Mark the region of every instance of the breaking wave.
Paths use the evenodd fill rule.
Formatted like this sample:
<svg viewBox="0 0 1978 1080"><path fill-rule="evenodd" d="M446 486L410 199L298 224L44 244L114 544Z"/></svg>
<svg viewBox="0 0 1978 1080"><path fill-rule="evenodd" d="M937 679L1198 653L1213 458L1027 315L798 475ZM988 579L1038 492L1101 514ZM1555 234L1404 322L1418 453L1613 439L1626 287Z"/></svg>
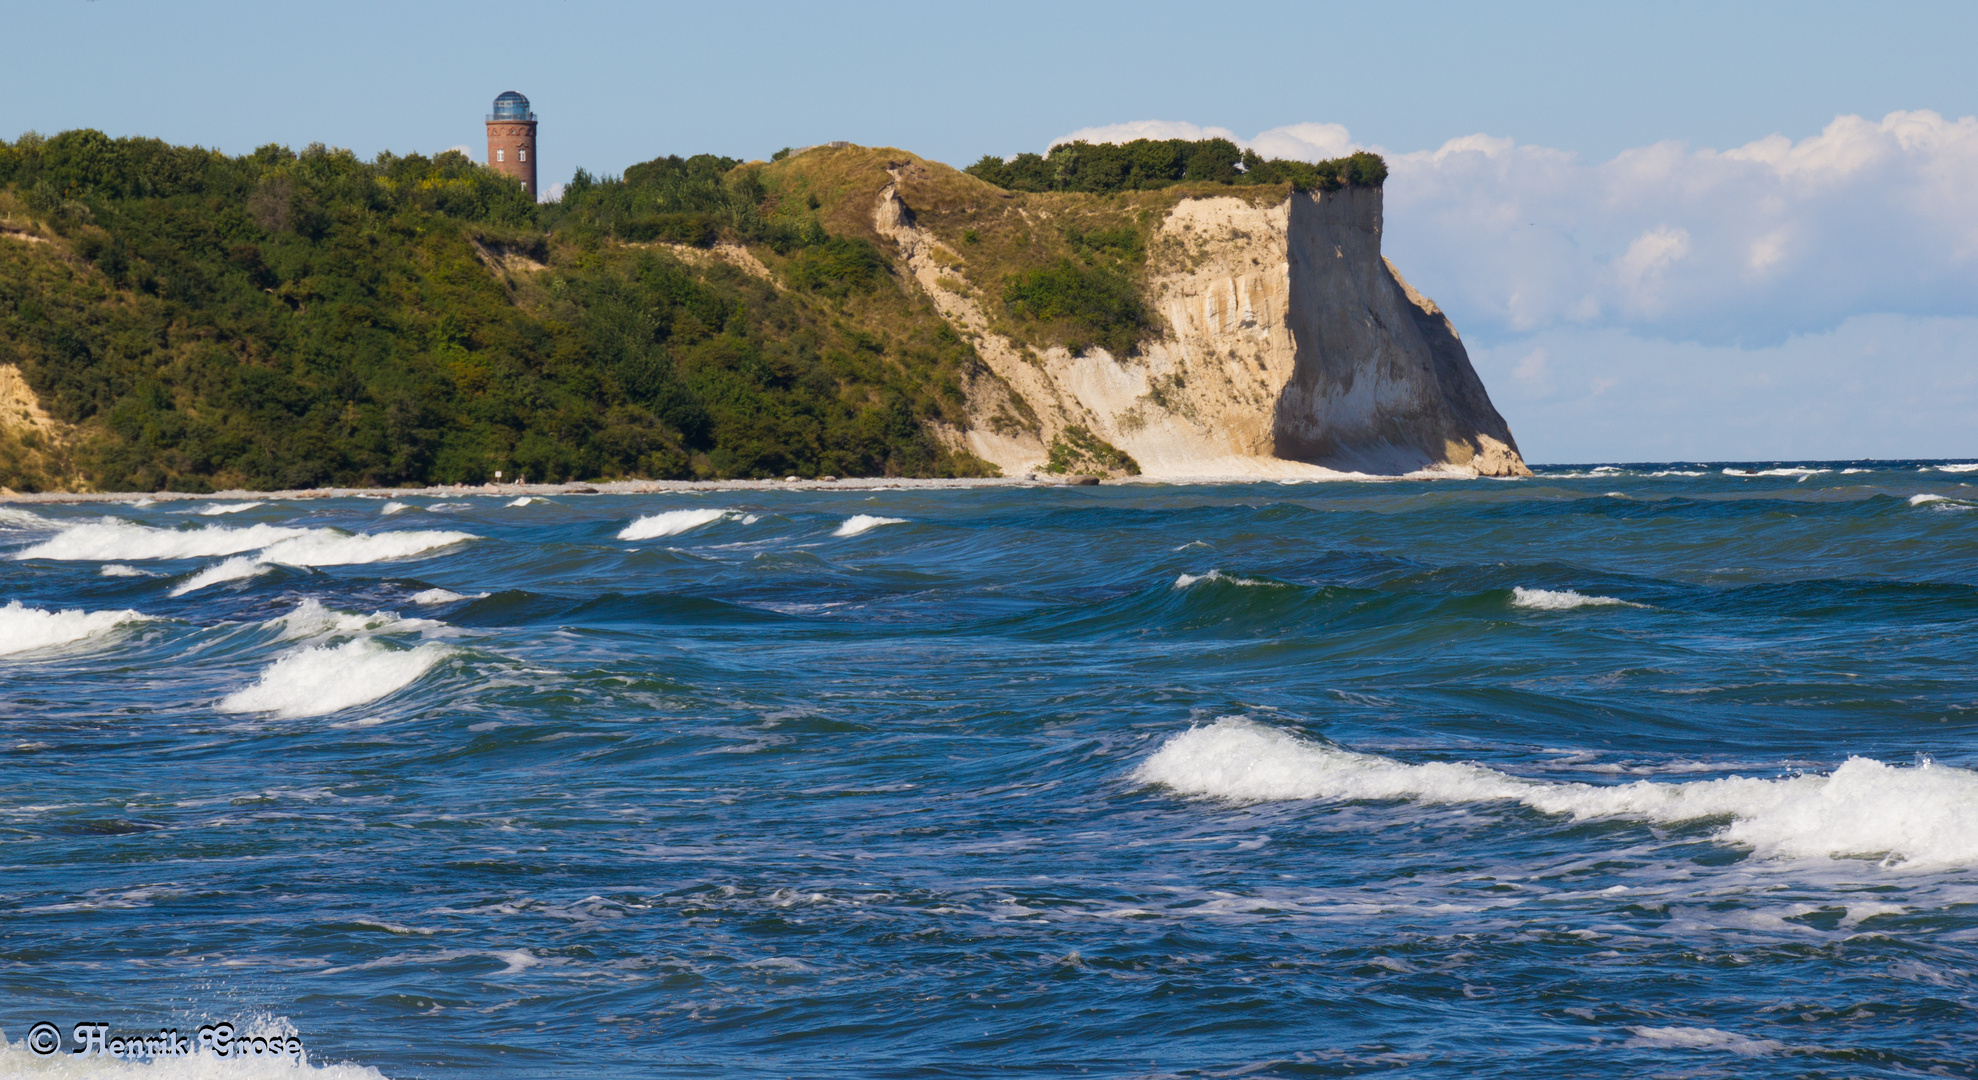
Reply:
<svg viewBox="0 0 1978 1080"><path fill-rule="evenodd" d="M166 560L235 555L259 550L258 561L303 566L343 565L400 559L474 539L472 534L442 531L402 531L355 535L328 528L302 528L261 524L239 528L217 525L191 529L161 529L117 519L108 518L71 527L14 555L16 560L109 561Z"/></svg>
<svg viewBox="0 0 1978 1080"><path fill-rule="evenodd" d="M228 581L247 579L270 571L274 567L245 556L236 556L199 572L170 590L170 595L174 597L182 596L206 587Z"/></svg>
<svg viewBox="0 0 1978 1080"><path fill-rule="evenodd" d="M255 684L224 697L217 707L223 711L271 713L284 719L325 715L381 699L413 683L454 650L432 642L409 649L393 649L371 638L360 638L337 645L309 647L282 657L266 669Z"/></svg>
<svg viewBox="0 0 1978 1080"><path fill-rule="evenodd" d="M905 519L886 517L863 514L852 515L833 532L833 537L849 537L859 535L874 528L886 525L907 523Z"/></svg>
<svg viewBox="0 0 1978 1080"><path fill-rule="evenodd" d="M214 503L192 512L202 516L218 516L236 513L260 507L267 504L257 501L235 502Z"/></svg>
<svg viewBox="0 0 1978 1080"><path fill-rule="evenodd" d="M1759 856L1778 858L1875 857L1892 867L1939 868L1978 865L1978 773L1930 763L1901 768L1853 756L1829 774L1805 774L1771 780L1739 777L1678 783L1643 781L1617 786L1533 781L1469 763L1410 764L1304 740L1242 717L1226 717L1172 736L1134 771L1134 779L1182 793L1241 803L1292 800L1405 800L1433 804L1505 801L1572 818L1620 817L1661 823L1730 817L1718 840L1750 846Z"/></svg>
<svg viewBox="0 0 1978 1080"><path fill-rule="evenodd" d="M1274 581L1239 577L1224 574L1218 569L1213 569L1202 575L1179 574L1172 586L1176 589L1186 589L1203 582L1221 582L1239 586L1288 587L1286 583Z"/></svg>
<svg viewBox="0 0 1978 1080"><path fill-rule="evenodd" d="M1568 610L1590 606L1619 606L1638 607L1642 606L1621 599L1603 596L1590 596L1570 590L1550 590L1518 586L1513 588L1511 606L1539 610Z"/></svg>
<svg viewBox="0 0 1978 1080"><path fill-rule="evenodd" d="M0 608L0 656L65 645L108 632L122 625L149 620L148 616L133 610L87 612L79 609L52 611L26 607L17 599Z"/></svg>
<svg viewBox="0 0 1978 1080"><path fill-rule="evenodd" d="M678 535L715 522L739 516L741 511L730 509L681 509L640 517L617 534L619 540L643 540Z"/></svg>

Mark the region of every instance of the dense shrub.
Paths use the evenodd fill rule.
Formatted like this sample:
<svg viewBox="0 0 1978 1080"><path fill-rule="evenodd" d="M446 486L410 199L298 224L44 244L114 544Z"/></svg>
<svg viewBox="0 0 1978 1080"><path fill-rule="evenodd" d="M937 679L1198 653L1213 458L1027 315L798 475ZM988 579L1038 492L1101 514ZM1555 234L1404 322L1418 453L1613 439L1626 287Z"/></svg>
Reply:
<svg viewBox="0 0 1978 1080"><path fill-rule="evenodd" d="M1366 151L1317 163L1265 158L1221 138L1196 141L1139 139L1124 143L1069 142L1052 147L1047 155L1022 153L1007 161L990 154L964 171L1010 191L1073 191L1103 194L1129 190L1159 189L1183 182L1234 184L1288 183L1302 190L1334 190L1349 184L1380 186L1387 175L1384 159Z"/></svg>
<svg viewBox="0 0 1978 1080"><path fill-rule="evenodd" d="M1132 353L1140 336L1152 326L1150 315L1130 280L1122 272L1103 266L1081 265L1067 258L1054 265L1012 275L1005 285L1004 300L1010 311L1018 317L1066 324L1067 345L1075 355L1089 345L1100 345L1117 357Z"/></svg>

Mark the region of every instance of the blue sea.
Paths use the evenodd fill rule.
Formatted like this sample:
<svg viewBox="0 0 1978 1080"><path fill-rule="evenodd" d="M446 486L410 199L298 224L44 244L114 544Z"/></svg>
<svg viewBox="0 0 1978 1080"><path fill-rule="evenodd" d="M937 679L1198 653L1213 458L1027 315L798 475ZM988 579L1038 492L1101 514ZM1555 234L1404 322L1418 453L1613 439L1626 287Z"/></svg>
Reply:
<svg viewBox="0 0 1978 1080"><path fill-rule="evenodd" d="M1978 467L1927 461L1551 467L1526 480L935 488L848 482L829 488L521 497L468 490L366 498L0 504L0 1075L434 1077L1978 1077ZM227 1021L238 1053L166 1053L179 1039ZM73 1031L99 1024L107 1057Z"/></svg>

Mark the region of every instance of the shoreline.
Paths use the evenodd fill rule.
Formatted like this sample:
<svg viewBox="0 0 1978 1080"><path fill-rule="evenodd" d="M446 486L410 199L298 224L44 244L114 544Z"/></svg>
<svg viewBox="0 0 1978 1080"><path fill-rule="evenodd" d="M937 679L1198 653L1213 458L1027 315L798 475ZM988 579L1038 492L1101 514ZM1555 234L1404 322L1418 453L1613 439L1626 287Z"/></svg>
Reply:
<svg viewBox="0 0 1978 1080"><path fill-rule="evenodd" d="M1137 485L1180 486L1212 484L1378 482L1478 479L1474 476L1424 471L1399 475L1337 473L1327 476L1274 477L1270 476L1133 477L1109 478L1090 475L948 478L867 477L842 479L669 481L639 480L546 484L499 484L405 487L284 489L268 491L232 489L201 493L174 491L146 492L0 492L0 504L54 504L123 503L193 500L288 500L358 498L668 494L741 491L920 490L1021 487L1042 488Z"/></svg>

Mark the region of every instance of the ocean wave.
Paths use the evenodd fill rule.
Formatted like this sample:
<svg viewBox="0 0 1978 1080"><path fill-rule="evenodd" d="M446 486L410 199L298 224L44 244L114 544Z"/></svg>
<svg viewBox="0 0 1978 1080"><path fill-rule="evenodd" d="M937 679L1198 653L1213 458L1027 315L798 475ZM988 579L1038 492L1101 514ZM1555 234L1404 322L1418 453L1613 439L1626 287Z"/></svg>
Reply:
<svg viewBox="0 0 1978 1080"><path fill-rule="evenodd" d="M886 525L907 523L906 519L894 518L863 514L858 514L850 517L837 528L832 535L836 537L847 537L856 536L877 527Z"/></svg>
<svg viewBox="0 0 1978 1080"><path fill-rule="evenodd" d="M1222 582L1237 586L1288 587L1287 583L1267 580L1238 577L1223 574L1219 569L1213 569L1202 575L1179 574L1172 587L1176 589L1186 589L1200 582Z"/></svg>
<svg viewBox="0 0 1978 1080"><path fill-rule="evenodd" d="M1829 774L1805 774L1772 780L1737 777L1670 784L1644 780L1616 787L1526 780L1470 763L1411 764L1307 741L1242 717L1226 717L1172 736L1134 771L1134 779L1180 792L1238 803L1317 799L1406 800L1431 804L1510 802L1577 820L1614 817L1664 823L1730 817L1718 840L1749 846L1761 857L1793 859L1873 857L1903 868L1943 868L1978 865L1978 773L1929 763L1903 768L1853 756Z"/></svg>
<svg viewBox="0 0 1978 1080"><path fill-rule="evenodd" d="M233 555L264 548L313 531L302 528L264 524L240 527L214 525L191 529L160 529L120 519L107 517L67 528L54 537L14 554L14 560L44 559L70 561L135 561L182 559Z"/></svg>
<svg viewBox="0 0 1978 1080"><path fill-rule="evenodd" d="M271 571L274 567L245 556L236 556L199 572L170 590L170 596L177 597L223 582L246 579Z"/></svg>
<svg viewBox="0 0 1978 1080"><path fill-rule="evenodd" d="M156 573L125 565L113 563L102 565L99 572L102 577L147 577L156 576Z"/></svg>
<svg viewBox="0 0 1978 1080"><path fill-rule="evenodd" d="M264 670L257 682L224 698L217 706L221 711L241 713L271 713L284 719L325 715L378 700L408 686L455 650L433 642L410 649L394 649L366 636L336 645L315 646L285 655Z"/></svg>
<svg viewBox="0 0 1978 1080"><path fill-rule="evenodd" d="M1789 476L1803 478L1832 472L1835 470L1823 468L1778 467L1760 470L1753 470L1726 468L1722 470L1723 475L1732 476L1759 476L1784 477Z"/></svg>
<svg viewBox="0 0 1978 1080"><path fill-rule="evenodd" d="M1643 474L1650 477L1667 477L1671 476L1690 477L1700 477L1709 475L1706 471L1696 470L1666 469Z"/></svg>
<svg viewBox="0 0 1978 1080"><path fill-rule="evenodd" d="M408 510L419 508L415 506L395 501L388 501L379 510L380 516L390 516Z"/></svg>
<svg viewBox="0 0 1978 1080"><path fill-rule="evenodd" d="M89 612L78 609L51 611L26 607L17 599L0 608L0 656L70 644L111 631L122 625L151 620L135 610L102 611Z"/></svg>
<svg viewBox="0 0 1978 1080"><path fill-rule="evenodd" d="M308 567L360 564L406 559L476 539L474 535L461 532L432 530L409 530L374 533L349 534L327 529L317 529L273 545L258 554L261 561Z"/></svg>
<svg viewBox="0 0 1978 1080"><path fill-rule="evenodd" d="M1571 590L1551 590L1518 586L1513 588L1511 606L1539 610L1568 610L1590 606L1618 606L1639 607L1644 606L1616 598L1601 596L1591 596Z"/></svg>
<svg viewBox="0 0 1978 1080"><path fill-rule="evenodd" d="M524 507L536 503L545 503L550 501L544 498L523 496L512 500L503 505L507 507Z"/></svg>
<svg viewBox="0 0 1978 1080"><path fill-rule="evenodd" d="M0 506L0 529L20 530L53 528L58 527L56 522L26 510L9 506Z"/></svg>
<svg viewBox="0 0 1978 1080"><path fill-rule="evenodd" d="M246 502L226 502L210 504L202 508L186 512L204 516L217 516L237 513L267 505L263 502L255 501Z"/></svg>
<svg viewBox="0 0 1978 1080"><path fill-rule="evenodd" d="M1949 473L1966 473L1978 471L1978 463L1955 463L1936 466L1937 471Z"/></svg>
<svg viewBox="0 0 1978 1080"><path fill-rule="evenodd" d="M449 603L469 599L470 597L442 588L431 588L413 594L409 599L414 603L427 604ZM489 594L485 592L474 595L471 599L485 599Z"/></svg>
<svg viewBox="0 0 1978 1080"><path fill-rule="evenodd" d="M619 540L645 540L677 535L726 519L740 517L741 511L724 509L684 509L667 511L638 518L616 534Z"/></svg>
<svg viewBox="0 0 1978 1080"><path fill-rule="evenodd" d="M1926 493L1914 494L1907 500L1907 504L1912 507L1929 506L1937 506L1942 509L1969 509L1969 504L1957 499L1942 495Z"/></svg>
<svg viewBox="0 0 1978 1080"><path fill-rule="evenodd" d="M375 632L421 632L442 627L443 623L420 619L405 619L393 612L375 611L367 615L333 609L312 598L304 598L293 611L264 623L267 627L277 630L283 639L296 639L329 635Z"/></svg>

